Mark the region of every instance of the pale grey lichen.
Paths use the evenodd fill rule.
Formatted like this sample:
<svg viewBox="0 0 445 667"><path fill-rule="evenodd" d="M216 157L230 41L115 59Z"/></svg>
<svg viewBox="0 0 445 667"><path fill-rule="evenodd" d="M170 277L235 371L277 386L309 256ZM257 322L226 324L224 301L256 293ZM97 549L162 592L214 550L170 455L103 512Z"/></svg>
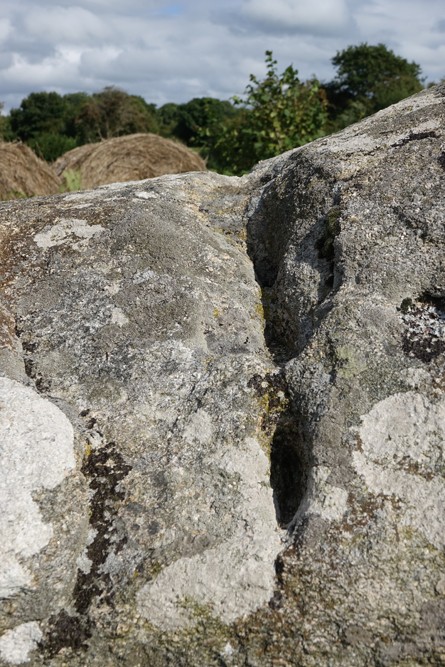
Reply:
<svg viewBox="0 0 445 667"><path fill-rule="evenodd" d="M2 538L0 545L0 597L9 597L23 589L34 587L32 574L23 562L43 549L53 537L52 525L44 521L38 506L33 499L33 492L42 489L54 489L75 467L73 444L73 429L71 423L59 408L30 388L7 378L0 378L0 432L1 454L0 477L0 531Z"/></svg>

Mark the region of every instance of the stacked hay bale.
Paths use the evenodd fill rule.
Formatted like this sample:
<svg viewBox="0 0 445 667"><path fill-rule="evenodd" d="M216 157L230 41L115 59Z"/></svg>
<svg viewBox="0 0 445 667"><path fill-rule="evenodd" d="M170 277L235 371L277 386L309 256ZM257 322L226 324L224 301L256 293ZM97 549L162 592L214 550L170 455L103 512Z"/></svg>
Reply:
<svg viewBox="0 0 445 667"><path fill-rule="evenodd" d="M4 200L37 195L47 195L60 192L61 180L47 163L37 157L29 147L21 143L14 143L0 142L0 200Z"/></svg>
<svg viewBox="0 0 445 667"><path fill-rule="evenodd" d="M104 140L98 143L84 145L76 148L62 155L54 164L55 173L67 183L77 173L80 187L89 189L109 183L130 181L156 177L161 175L194 171L203 171L207 168L201 157L182 144L173 141L154 134L141 133Z"/></svg>

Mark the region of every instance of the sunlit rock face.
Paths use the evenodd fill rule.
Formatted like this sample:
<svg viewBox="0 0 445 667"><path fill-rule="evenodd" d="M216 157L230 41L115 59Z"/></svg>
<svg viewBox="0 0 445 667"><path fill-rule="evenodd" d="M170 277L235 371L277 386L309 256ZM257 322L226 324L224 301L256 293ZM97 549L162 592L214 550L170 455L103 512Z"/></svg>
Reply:
<svg viewBox="0 0 445 667"><path fill-rule="evenodd" d="M107 186L93 191L1 204L0 213L2 284L0 311L0 484L2 537L0 571L0 665L252 665L345 666L440 664L445 661L444 464L445 414L444 89L437 86L343 131L265 162L243 179L198 173Z"/></svg>

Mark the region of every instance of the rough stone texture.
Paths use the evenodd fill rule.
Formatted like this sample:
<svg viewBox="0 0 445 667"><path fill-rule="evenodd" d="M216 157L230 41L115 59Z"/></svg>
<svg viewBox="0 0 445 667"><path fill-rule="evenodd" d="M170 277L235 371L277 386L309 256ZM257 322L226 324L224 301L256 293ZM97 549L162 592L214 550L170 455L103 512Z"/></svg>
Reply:
<svg viewBox="0 0 445 667"><path fill-rule="evenodd" d="M0 316L1 504L3 508L0 574L0 664L92 666L136 665L359 667L445 665L444 472L445 400L445 204L445 88L438 86L339 133L266 162L241 180L203 173L116 185L74 195L3 204L0 209L2 292Z"/></svg>

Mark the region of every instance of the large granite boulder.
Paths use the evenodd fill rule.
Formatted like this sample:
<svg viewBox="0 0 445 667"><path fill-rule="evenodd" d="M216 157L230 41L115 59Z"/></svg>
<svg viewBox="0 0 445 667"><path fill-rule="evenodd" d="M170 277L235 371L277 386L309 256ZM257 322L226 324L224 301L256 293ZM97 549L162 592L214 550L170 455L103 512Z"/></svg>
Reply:
<svg viewBox="0 0 445 667"><path fill-rule="evenodd" d="M263 163L243 179L199 173L107 186L91 191L0 205L2 287L0 309L0 489L2 540L0 546L0 665L70 666L339 666L445 665L445 487L444 476L445 402L445 88L436 86L339 133Z"/></svg>

